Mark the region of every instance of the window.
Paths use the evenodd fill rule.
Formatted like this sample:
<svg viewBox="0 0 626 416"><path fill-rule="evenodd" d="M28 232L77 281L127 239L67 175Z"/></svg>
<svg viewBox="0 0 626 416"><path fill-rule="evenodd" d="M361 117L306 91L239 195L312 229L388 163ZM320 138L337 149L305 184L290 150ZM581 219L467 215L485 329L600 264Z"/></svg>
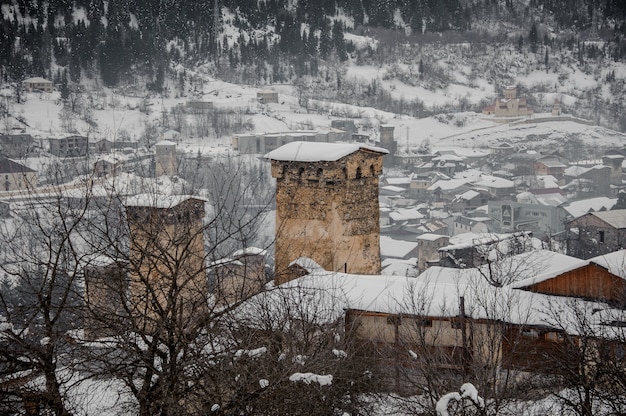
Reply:
<svg viewBox="0 0 626 416"><path fill-rule="evenodd" d="M521 332L521 336L525 338L535 338L535 339L539 337L539 334L537 330L533 329L523 329Z"/></svg>
<svg viewBox="0 0 626 416"><path fill-rule="evenodd" d="M604 243L605 241L605 232L603 231L599 231L599 241L600 243Z"/></svg>
<svg viewBox="0 0 626 416"><path fill-rule="evenodd" d="M545 339L546 341L557 342L561 343L564 342L564 334L560 332L547 332L545 335Z"/></svg>

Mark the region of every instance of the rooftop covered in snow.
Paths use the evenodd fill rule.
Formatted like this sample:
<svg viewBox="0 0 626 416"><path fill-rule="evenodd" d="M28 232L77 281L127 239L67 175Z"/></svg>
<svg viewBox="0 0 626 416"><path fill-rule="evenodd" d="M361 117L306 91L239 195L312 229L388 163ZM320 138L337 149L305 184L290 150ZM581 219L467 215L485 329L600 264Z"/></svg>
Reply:
<svg viewBox="0 0 626 416"><path fill-rule="evenodd" d="M336 161L360 150L365 150L385 154L389 153L386 149L357 143L331 143L309 142L296 141L284 145L264 155L266 159L281 161L309 162L326 161Z"/></svg>

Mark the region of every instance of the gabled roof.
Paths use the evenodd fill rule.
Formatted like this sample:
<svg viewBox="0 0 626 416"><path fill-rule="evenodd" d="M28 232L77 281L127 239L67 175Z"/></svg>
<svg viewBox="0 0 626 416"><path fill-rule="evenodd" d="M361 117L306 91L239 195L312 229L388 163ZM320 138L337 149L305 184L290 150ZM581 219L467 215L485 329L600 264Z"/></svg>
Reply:
<svg viewBox="0 0 626 416"><path fill-rule="evenodd" d="M615 228L618 229L626 228L626 209L618 209L620 210L615 210L595 212L588 214L593 215Z"/></svg>
<svg viewBox="0 0 626 416"><path fill-rule="evenodd" d="M612 253L602 255L592 258L588 260L590 263L594 263L606 269L611 273L622 278L626 278L626 250L620 250Z"/></svg>
<svg viewBox="0 0 626 416"><path fill-rule="evenodd" d="M568 205L563 207L567 213L573 217L573 218L577 218L589 212L591 212L603 210L603 211L611 209L617 202L617 198L599 197L575 201L571 201Z"/></svg>
<svg viewBox="0 0 626 416"><path fill-rule="evenodd" d="M0 173L23 173L36 172L36 171L23 165L6 158L0 157Z"/></svg>
<svg viewBox="0 0 626 416"><path fill-rule="evenodd" d="M322 161L336 161L362 149L383 154L389 153L387 149L355 143L323 143L295 141L284 145L268 153L264 157L267 159L281 161L313 162Z"/></svg>

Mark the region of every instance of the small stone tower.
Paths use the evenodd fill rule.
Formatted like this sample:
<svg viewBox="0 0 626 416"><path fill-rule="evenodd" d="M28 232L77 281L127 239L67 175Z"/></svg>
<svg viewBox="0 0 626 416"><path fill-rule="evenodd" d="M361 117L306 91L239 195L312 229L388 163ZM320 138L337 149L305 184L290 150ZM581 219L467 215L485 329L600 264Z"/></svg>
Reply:
<svg viewBox="0 0 626 416"><path fill-rule="evenodd" d="M163 140L155 144L155 177L164 176L176 176L178 173L176 157L176 143L167 140Z"/></svg>
<svg viewBox="0 0 626 416"><path fill-rule="evenodd" d="M602 157L602 161L604 166L608 166L611 168L610 173L610 184L620 188L623 184L623 175L622 164L625 159L624 155L612 153L614 154L607 154Z"/></svg>
<svg viewBox="0 0 626 416"><path fill-rule="evenodd" d="M180 195L171 196L151 194L142 194L128 199L126 203L126 213L130 231L129 285L130 301L134 315L140 317L144 331L153 331L162 326L166 320L179 320L176 325L188 326L196 319L201 320L207 309L208 284L206 274L203 232L204 200L190 196Z"/></svg>
<svg viewBox="0 0 626 416"><path fill-rule="evenodd" d="M551 112L551 115L554 116L560 116L561 114L561 110L560 101L559 99L555 99Z"/></svg>
<svg viewBox="0 0 626 416"><path fill-rule="evenodd" d="M394 125L380 125L380 146L387 150L389 153L384 156L383 160L384 166L393 166L395 161L395 156L397 149L397 144L394 138Z"/></svg>
<svg viewBox="0 0 626 416"><path fill-rule="evenodd" d="M265 157L271 160L272 176L277 179L276 206L275 279L278 284L295 278L288 273L290 263L301 257L309 257L327 270L361 274L379 274L381 269L380 258L380 236L378 190L383 156L388 152L384 149L357 144L291 142L269 153Z"/></svg>

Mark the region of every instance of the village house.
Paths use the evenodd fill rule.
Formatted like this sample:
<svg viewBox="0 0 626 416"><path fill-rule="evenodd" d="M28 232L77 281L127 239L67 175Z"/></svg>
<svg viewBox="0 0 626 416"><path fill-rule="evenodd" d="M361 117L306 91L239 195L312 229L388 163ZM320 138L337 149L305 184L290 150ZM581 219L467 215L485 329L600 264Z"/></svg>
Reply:
<svg viewBox="0 0 626 416"><path fill-rule="evenodd" d="M611 167L603 165L596 165L591 167L575 166L571 166L564 170L564 179L565 183L563 189L574 198L578 199L611 194Z"/></svg>
<svg viewBox="0 0 626 416"><path fill-rule="evenodd" d="M625 247L626 243L626 209L619 209L617 210L590 212L570 221L566 224L567 234L567 251L568 255L584 259L587 259L619 250Z"/></svg>
<svg viewBox="0 0 626 416"><path fill-rule="evenodd" d="M626 260L626 253L622 251L586 261L545 250L532 250L497 260L497 265L461 269L430 267L416 278L408 279L404 276L366 276L327 271L309 259L298 259L302 276L281 286L285 294L292 290L297 298L299 289L305 287L321 289L312 292L311 304L329 306L324 318L329 321L344 318L347 337L354 343L355 351L376 351L376 360L382 367L386 385L393 386L396 392L411 387L410 357L423 357L419 365L432 365L427 371L455 370L470 373L472 368L490 368L560 374L572 365L573 352L581 348L602 348L614 341L603 337L611 327L618 328L623 322L611 321L618 315L616 307L622 304L626 287L623 264ZM583 316L586 334L575 326L581 311L597 310L601 313ZM273 293L265 291L266 303L281 308L282 302L271 302ZM580 310L572 308L574 297Z"/></svg>
<svg viewBox="0 0 626 416"><path fill-rule="evenodd" d="M492 220L492 227L494 232L502 233L524 231L532 231L535 236L539 238L556 235L564 231L564 223L566 216L565 211L554 206L531 203L523 203L512 201L496 200L488 202L488 215Z"/></svg>
<svg viewBox="0 0 626 416"><path fill-rule="evenodd" d="M49 93L53 92L54 86L52 82L44 78L40 77L32 77L24 80L23 83L24 87L27 92L35 92L39 91Z"/></svg>
<svg viewBox="0 0 626 416"><path fill-rule="evenodd" d="M565 170L567 166L556 158L551 157L547 157L535 161L533 165L534 173L536 175L550 175L554 177L559 181L563 181L564 177Z"/></svg>
<svg viewBox="0 0 626 416"><path fill-rule="evenodd" d="M291 142L265 155L271 162L272 177L276 178L276 212L275 279L278 284L293 278L288 269L289 264L300 257L308 257L329 270L344 270L351 273L374 274L380 273L379 176L382 172L382 157L388 152L384 149L358 144L313 143L309 142Z"/></svg>
<svg viewBox="0 0 626 416"><path fill-rule="evenodd" d="M124 164L128 159L122 155L112 154L102 155L95 161L93 170L96 177L101 177L111 175L117 175L121 170Z"/></svg>
<svg viewBox="0 0 626 416"><path fill-rule="evenodd" d="M487 204L490 199L491 201L494 197L485 190L479 189L470 189L470 190L455 196L452 201L451 208L453 212L459 212L465 215L467 213Z"/></svg>
<svg viewBox="0 0 626 416"><path fill-rule="evenodd" d="M415 198L426 198L429 194L428 188L432 185L439 180L447 180L451 179L448 176L436 171L429 171L416 173L411 176L411 181L409 187L409 195Z"/></svg>
<svg viewBox="0 0 626 416"><path fill-rule="evenodd" d="M48 138L49 146L49 152L53 155L60 157L85 157L88 153L89 147L88 143L89 141L87 137L78 135L72 135L70 136L57 138L53 137Z"/></svg>
<svg viewBox="0 0 626 416"><path fill-rule="evenodd" d="M278 103L278 92L270 90L263 90L257 92L257 100L260 104L277 103Z"/></svg>
<svg viewBox="0 0 626 416"><path fill-rule="evenodd" d="M508 143L503 142L489 147L491 156L496 159L500 159L501 160L507 156L514 154L516 152L516 148L512 145Z"/></svg>
<svg viewBox="0 0 626 416"><path fill-rule="evenodd" d="M477 234L482 233L487 233L491 231L490 228L491 218L487 217L475 217L457 216L454 222L453 235L456 235L466 233L473 233Z"/></svg>
<svg viewBox="0 0 626 416"><path fill-rule="evenodd" d="M2 186L0 189L3 191L9 191L33 188L37 186L37 173L36 171L16 162L0 156L0 175Z"/></svg>

